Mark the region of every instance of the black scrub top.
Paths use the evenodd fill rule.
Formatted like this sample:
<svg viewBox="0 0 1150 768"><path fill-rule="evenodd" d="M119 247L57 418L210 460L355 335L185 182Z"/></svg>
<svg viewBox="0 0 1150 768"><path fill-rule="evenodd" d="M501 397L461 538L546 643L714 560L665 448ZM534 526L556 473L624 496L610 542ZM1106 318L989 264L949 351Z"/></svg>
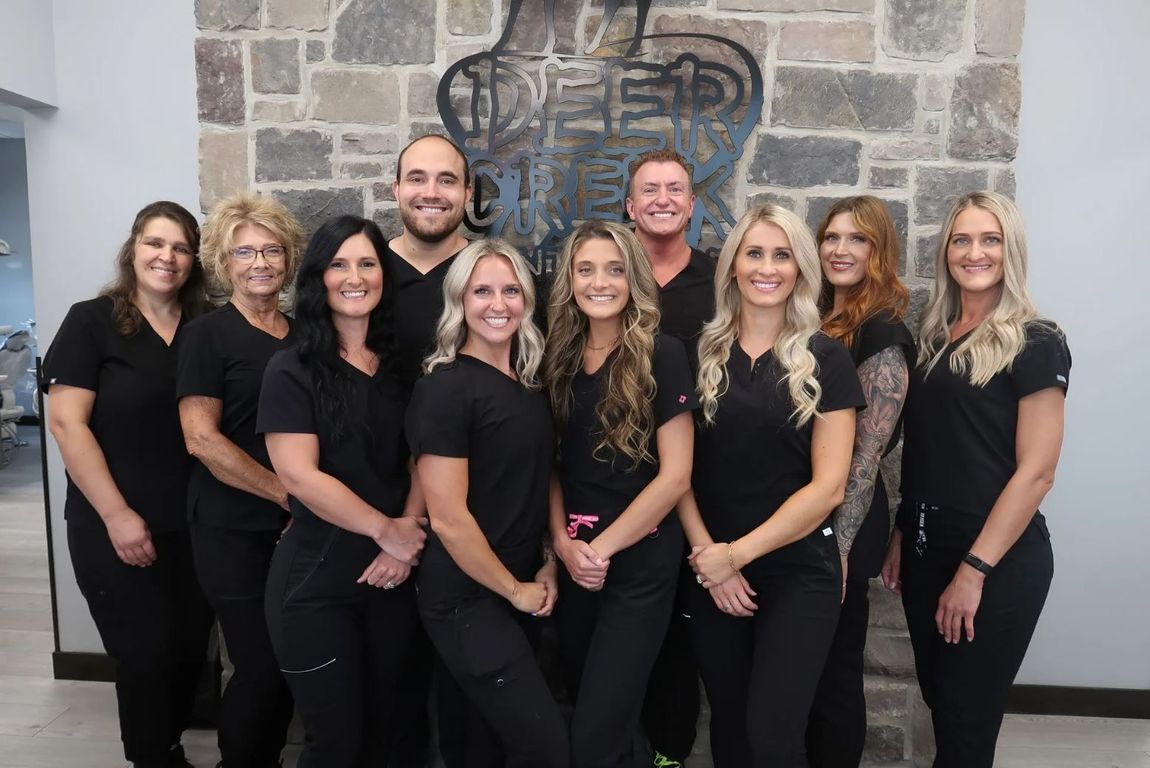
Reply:
<svg viewBox="0 0 1150 768"><path fill-rule="evenodd" d="M264 372L271 357L294 342L289 318L289 334L282 340L252 325L231 302L189 323L182 333L178 347L177 397L204 396L223 401L219 429L220 433L266 469L272 470L264 439L256 434L256 418ZM277 504L220 482L202 463L196 461L193 466L187 502L188 520L236 530L277 530L283 528L288 514Z"/></svg>
<svg viewBox="0 0 1150 768"><path fill-rule="evenodd" d="M848 573L861 577L870 578L879 574L889 538L890 508L881 469L875 479L872 501L866 516L856 535L850 553ZM890 347L898 347L902 352L908 371L915 365L916 353L914 340L904 323L887 310L882 310L863 321L857 328L849 350L857 370L869 358ZM883 452L884 457L894 448L900 437L902 413Z"/></svg>
<svg viewBox="0 0 1150 768"><path fill-rule="evenodd" d="M783 378L785 372L771 350L752 361L735 339L726 368L728 388L720 399L714 425L702 424L697 431L693 481L694 490L706 528L715 541L734 541L764 523L782 503L812 480L811 448L814 418L797 428L792 415L794 406ZM849 353L842 344L819 332L813 335L809 346L816 360L815 376L822 390L817 409L821 413L851 408L865 409L865 398ZM803 544L798 541L751 564L752 569L767 558L785 557L785 551ZM831 536L823 526L814 535Z"/></svg>
<svg viewBox="0 0 1150 768"><path fill-rule="evenodd" d="M143 518L153 534L187 529L185 513L191 460L186 451L179 420L176 396L176 353L174 347L186 326L182 319L171 347L143 320L137 334L121 337L112 320L113 299L101 297L72 305L44 358L43 371L46 390L57 384L83 388L96 393L89 426L104 454L110 474L129 507ZM86 528L104 528L98 513L68 475L65 517L71 525Z"/></svg>
<svg viewBox="0 0 1150 768"><path fill-rule="evenodd" d="M531 580L541 564L541 549L547 527L549 482L554 450L554 430L546 396L542 392L529 390L494 367L468 355L458 354L454 363L440 366L417 382L407 416L407 433L412 456L418 458L424 454L469 460L467 506L497 557L518 580ZM426 610L448 610L459 603L482 596L487 590L459 569L437 536L429 534L418 575L420 605Z"/></svg>
<svg viewBox="0 0 1150 768"><path fill-rule="evenodd" d="M715 315L714 288L715 260L702 251L693 248L687 265L665 285L659 288L660 308L661 313L660 330L663 334L677 338L685 347L693 371L697 369L697 344L703 325Z"/></svg>
<svg viewBox="0 0 1150 768"><path fill-rule="evenodd" d="M602 434L596 411L607 383L609 369L618 354L617 348L594 374L587 374L581 368L571 380L572 402L568 420L560 436L558 474L561 483L565 510L569 517L577 514L584 523L570 526L576 538L589 542L615 521L647 485L657 476L659 468L655 431L674 416L699 408L693 378L682 343L673 337L657 334L652 368L656 389L653 402L654 421L649 451L653 459L635 466L629 457L604 449L598 458L593 454Z"/></svg>
<svg viewBox="0 0 1150 768"><path fill-rule="evenodd" d="M310 370L300 358L298 346L277 352L271 359L264 375L256 425L256 434L280 433L315 434L319 442L319 469L337 479L373 508L390 517L400 517L408 481L406 469L407 453L403 430L406 400L403 391L383 366L372 377L341 360L340 364L352 383L342 432L337 438L332 432L331 425L319 416L315 386ZM293 496L288 498L294 525L329 525ZM368 537L359 535L369 560L379 552L378 546Z"/></svg>
<svg viewBox="0 0 1150 768"><path fill-rule="evenodd" d="M389 248L386 255L394 285L394 296L393 313L399 352L400 373L408 384L412 383L419 377L423 360L433 351L436 327L444 308L443 291L443 281L457 254L451 256L425 274L421 272Z"/></svg>
<svg viewBox="0 0 1150 768"><path fill-rule="evenodd" d="M1064 334L1050 321L1032 321L1026 325L1026 344L1009 369L997 374L981 388L971 384L967 375L954 374L949 367L949 355L967 336L950 343L929 375L924 375L925 367L912 368L906 406L901 489L904 501L926 503L956 510L985 519L1016 469L1016 434L1019 399L1050 387L1068 389L1071 357Z"/></svg>

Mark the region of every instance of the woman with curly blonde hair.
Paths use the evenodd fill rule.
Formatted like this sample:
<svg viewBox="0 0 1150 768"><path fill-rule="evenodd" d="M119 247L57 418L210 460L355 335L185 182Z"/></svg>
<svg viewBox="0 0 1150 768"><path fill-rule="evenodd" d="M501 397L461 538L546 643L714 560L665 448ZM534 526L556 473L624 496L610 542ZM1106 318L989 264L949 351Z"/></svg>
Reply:
<svg viewBox="0 0 1150 768"><path fill-rule="evenodd" d="M263 596L272 555L288 517L287 492L273 471L264 440L254 432L263 372L274 353L294 343L291 320L278 308L283 289L293 278L304 234L292 214L274 198L243 192L219 202L204 224L200 261L214 288L228 297L226 304L188 324L180 341L177 380L180 417L187 450L195 458L188 495L188 514L197 578L216 614L234 670L222 695L218 732L219 747L225 766L269 766L278 762L292 714L292 699L274 657L263 610Z"/></svg>
<svg viewBox="0 0 1150 768"><path fill-rule="evenodd" d="M794 213L770 204L747 212L730 234L720 254L715 275L716 318L707 323L700 339L698 384L703 412L696 447L692 490L678 508L692 551L690 559L698 586L687 593L691 633L712 712L711 745L716 768L751 766L807 767L804 736L808 715L839 615L842 571L829 515L843 499L854 434L856 409L866 404L846 348L821 332L817 302L821 279L817 248L808 229Z"/></svg>
<svg viewBox="0 0 1150 768"><path fill-rule="evenodd" d="M649 676L670 619L683 544L681 527L670 512L689 485L693 436L690 413L697 405L685 350L679 340L659 334L658 289L645 253L632 231L613 223L592 220L579 226L563 245L551 296L544 370L559 438L557 476L551 491L551 533L554 548L562 563L557 621L567 685L576 705L571 726L572 762L575 766L619 765L631 748Z"/></svg>
<svg viewBox="0 0 1150 768"><path fill-rule="evenodd" d="M882 576L888 587L902 593L921 691L931 711L937 747L936 768L990 768L1009 690L1041 613L1054 571L1050 535L1039 506L1052 485L1061 447L1071 357L1063 332L1052 322L1039 318L1026 288L1027 248L1021 217L1012 200L993 192L973 192L956 199L940 233L935 283L920 326L918 363L911 372L906 407L900 510Z"/></svg>
<svg viewBox="0 0 1150 768"><path fill-rule="evenodd" d="M417 381L406 421L407 437L433 528L418 573L418 606L425 628L449 674L440 676L438 700L443 757L449 765L476 766L498 765L565 768L569 759L565 724L536 661L533 650L540 631L536 617L549 615L557 599L556 564L545 544L549 484L554 450L554 431L538 374L543 352L542 335L532 321L535 299L532 275L521 255L506 242L493 239L474 242L459 251L443 280L444 308L436 330L436 348L425 362L426 375Z"/></svg>

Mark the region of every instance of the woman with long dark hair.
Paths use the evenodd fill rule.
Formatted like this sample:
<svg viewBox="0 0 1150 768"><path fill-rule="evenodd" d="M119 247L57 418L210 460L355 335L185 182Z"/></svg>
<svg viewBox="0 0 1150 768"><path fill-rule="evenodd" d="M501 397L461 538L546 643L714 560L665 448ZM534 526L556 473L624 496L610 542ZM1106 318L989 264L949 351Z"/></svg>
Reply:
<svg viewBox="0 0 1150 768"><path fill-rule="evenodd" d="M308 737L298 763L301 768L338 768L386 764L393 714L398 704L393 693L416 621L414 587L409 577L424 544L422 498L414 491L405 500L407 453L402 434L406 395L398 381L391 304L391 283L383 256L386 245L376 224L349 214L329 220L315 233L304 255L297 280L296 330L299 345L277 353L268 365L260 398L257 431L265 435L271 463L288 493L292 522L273 555L266 593L266 615L276 657L293 695Z"/></svg>
<svg viewBox="0 0 1150 768"><path fill-rule="evenodd" d="M217 726L220 755L226 768L270 768L278 763L293 710L291 697L274 657L263 609L269 563L287 519L287 493L271 468L264 439L254 432L264 368L274 353L292 345L291 321L280 309L281 292L297 266L304 233L289 211L273 197L244 193L220 201L206 220L200 260L216 288L229 296L225 305L191 322L181 338L177 385L181 422L188 451L196 458L189 490L188 515L197 575L223 633L232 670L222 696Z"/></svg>
<svg viewBox="0 0 1150 768"><path fill-rule="evenodd" d="M842 586L841 565L829 516L843 499L855 430L855 411L866 404L851 359L842 345L821 332L817 303L821 277L814 238L798 216L776 205L750 209L733 229L720 254L715 277L716 317L705 325L699 344L698 387L702 406L693 477L693 491L678 506L692 550L690 558L698 586L688 592L689 623L711 709L711 747L716 768L807 768L804 729L838 618Z"/></svg>
<svg viewBox="0 0 1150 768"><path fill-rule="evenodd" d="M69 477L65 511L69 550L76 577L109 656L116 661L116 688L124 755L137 768L178 768L186 765L180 740L190 718L199 672L204 667L211 611L196 581L186 519L190 460L185 451L176 402L176 345L188 321L204 310L202 268L196 259L200 229L190 213L176 203L161 201L142 208L117 256L117 278L97 298L72 305L44 359L49 428L57 442Z"/></svg>
<svg viewBox="0 0 1150 768"><path fill-rule="evenodd" d="M920 687L931 712L937 749L935 768L990 768L1011 685L1024 657L1047 596L1054 569L1049 530L1039 507L1053 483L1061 446L1071 358L1066 339L1056 324L1039 316L1026 288L1028 251L1021 216L1011 200L995 192L972 192L956 199L940 232L934 286L920 325L918 361L911 372L906 408L900 510L882 573L886 586L902 593Z"/></svg>
<svg viewBox="0 0 1150 768"><path fill-rule="evenodd" d="M416 384L406 426L433 530L419 574L419 611L450 679L439 681L443 757L448 766L543 768L569 765L564 721L536 662L533 649L539 634L538 617L549 615L556 601L556 563L544 544L554 434L539 375L544 339L533 321L534 285L526 262L507 242L484 239L466 246L455 258L444 279L444 310L436 329L436 348L425 362L426 375Z"/></svg>
<svg viewBox="0 0 1150 768"><path fill-rule="evenodd" d="M843 603L835 635L811 711L807 732L808 760L813 768L856 768L861 760L866 733L866 705L863 688L863 656L869 616L868 580L878 575L889 536L889 503L878 463L897 443L902 407L907 388L908 366L914 358L914 339L902 321L908 304L908 292L897 276L899 248L896 229L885 204L871 195L840 199L827 211L816 235L823 277L819 306L825 334L847 346L856 367L868 405L857 420L852 458L844 499L833 514L833 524L844 574Z"/></svg>
<svg viewBox="0 0 1150 768"><path fill-rule="evenodd" d="M549 308L549 325L544 370L559 435L557 481L552 491L550 524L553 545L562 563L557 624L568 688L576 703L571 728L573 766L616 766L629 755L638 725L648 679L669 624L684 544L682 530L671 510L689 487L694 428L690 413L697 405L688 359L681 341L659 333L658 288L644 250L631 230L613 223L593 220L580 225L565 243L557 264Z"/></svg>

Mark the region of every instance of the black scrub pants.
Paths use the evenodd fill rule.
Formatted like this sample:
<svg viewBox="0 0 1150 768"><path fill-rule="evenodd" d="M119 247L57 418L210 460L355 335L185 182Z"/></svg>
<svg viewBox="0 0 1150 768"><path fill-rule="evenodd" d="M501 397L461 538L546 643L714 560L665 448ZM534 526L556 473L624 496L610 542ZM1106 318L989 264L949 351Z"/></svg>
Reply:
<svg viewBox="0 0 1150 768"><path fill-rule="evenodd" d="M566 768L569 764L569 748L565 721L538 665L530 638L537 630L525 629L524 623L536 620L515 610L509 602L485 590L483 594L470 598L451 608L420 604L421 617L441 660L438 690L443 757L446 765L473 768Z"/></svg>
<svg viewBox="0 0 1150 768"><path fill-rule="evenodd" d="M810 710L840 614L841 570L833 535L827 543L811 539L823 535L818 531L790 546L786 556L758 562L742 571L755 591L758 608L752 617L733 617L718 610L708 591L696 585L688 593L691 633L711 711L711 750L715 768L807 768L805 734Z"/></svg>
<svg viewBox="0 0 1150 768"><path fill-rule="evenodd" d="M200 584L215 613L223 634L233 671L222 694L218 727L218 744L224 768L273 768L278 765L293 711L291 694L276 662L264 613L264 599L269 568L280 534L280 529L259 531L227 529L192 521L190 531L195 565Z"/></svg>
<svg viewBox="0 0 1150 768"><path fill-rule="evenodd" d="M696 736L696 729L700 710L699 673L691 643L682 595L677 592L675 605L665 638L650 675L642 713L642 723L651 747L671 761L683 763L691 753ZM686 560L688 552L685 548L682 555L681 572L689 576L691 572Z"/></svg>
<svg viewBox="0 0 1150 768"><path fill-rule="evenodd" d="M981 601L974 619L975 640L946 644L934 621L939 598L954 576L986 518L929 506L925 520L926 549L922 555L916 550L917 526L903 523L901 563L902 596L915 657L916 670L925 703L930 707L937 749L934 768L992 768L996 743L1012 683L1021 665L1046 598L1053 575L1053 556L1045 520L1038 514L984 582ZM919 505L904 501L904 512ZM916 512L906 518L918 522Z"/></svg>
<svg viewBox="0 0 1150 768"><path fill-rule="evenodd" d="M413 578L390 590L354 582L378 549L370 539L314 521L296 521L284 535L276 549L268 579L265 608L270 635L278 664L288 683L306 731L305 745L297 764L299 768L378 768L385 765L394 735L397 686L417 620Z"/></svg>
<svg viewBox="0 0 1150 768"><path fill-rule="evenodd" d="M603 589L595 593L576 586L564 568L560 566L560 592L556 615L565 679L576 705L571 725L572 768L612 768L626 764L630 758L652 667L663 643L674 605L683 545L683 532L675 520L667 519L656 533L613 556Z"/></svg>
<svg viewBox="0 0 1150 768"><path fill-rule="evenodd" d="M149 567L128 566L119 559L105 530L67 525L69 551L80 591L85 597L107 653L116 662L116 688L121 734L126 758L140 768L162 768L168 765L169 755L188 726L200 673L205 662L212 613L196 579L187 531L151 534L158 559Z"/></svg>

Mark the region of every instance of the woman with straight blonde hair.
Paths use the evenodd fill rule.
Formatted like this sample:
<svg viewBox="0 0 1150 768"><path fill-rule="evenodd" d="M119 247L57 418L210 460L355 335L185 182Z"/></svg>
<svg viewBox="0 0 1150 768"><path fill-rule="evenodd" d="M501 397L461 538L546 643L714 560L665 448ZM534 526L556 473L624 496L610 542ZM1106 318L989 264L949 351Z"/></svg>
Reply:
<svg viewBox="0 0 1150 768"><path fill-rule="evenodd" d="M454 766L504 765L527 768L569 765L566 726L535 659L539 616L549 615L557 599L556 563L544 543L554 435L546 399L538 375L543 351L541 334L532 321L535 297L531 274L520 254L503 240L483 240L468 245L456 256L444 279L444 310L436 330L436 350L426 359L426 375L416 383L406 422L408 440L433 529L418 572L418 606L424 625L449 675L440 675L440 731L451 739L441 742L446 764Z"/></svg>
<svg viewBox="0 0 1150 768"><path fill-rule="evenodd" d="M1045 518L1038 509L1053 482L1061 446L1071 358L1064 335L1054 323L1039 318L1026 289L1027 252L1022 220L1013 202L996 192L973 192L957 198L940 233L934 288L920 327L918 364L911 372L905 416L901 507L883 571L885 585L902 594L922 694L931 711L937 747L936 768L990 768L1007 698L1046 599L1053 572L1053 557Z"/></svg>
<svg viewBox="0 0 1150 768"><path fill-rule="evenodd" d="M770 204L747 212L730 234L720 254L715 274L716 317L705 325L699 344L698 386L703 412L695 453L693 491L679 503L679 514L693 551L690 557L697 585L687 593L691 634L711 709L711 747L716 768L755 766L806 768L804 734L811 705L839 614L842 571L829 516L843 498L851 456L856 410L866 404L846 348L821 332L817 302L821 279L817 250L809 230L794 213Z"/></svg>
<svg viewBox="0 0 1150 768"><path fill-rule="evenodd" d="M807 731L808 759L812 768L857 768L863 754L867 718L863 684L863 658L869 616L868 580L879 574L889 538L890 518L889 503L879 468L880 461L898 442L901 411L907 388L908 368L916 358L913 337L902 321L908 305L908 291L898 278L899 238L886 204L870 195L839 199L826 213L816 236L823 276L819 306L825 333L843 343L852 355L868 405L857 421L853 455L844 499L832 516L844 573L843 604L835 634L812 709Z"/></svg>
<svg viewBox="0 0 1150 768"><path fill-rule="evenodd" d="M557 264L549 311L549 325L544 370L558 432L558 469L552 486L550 523L553 546L564 566L560 574L560 603L556 617L566 681L575 706L571 727L572 764L580 767L621 765L631 751L649 676L669 624L683 549L682 530L671 510L689 486L693 436L690 412L697 407L687 356L681 341L659 333L658 288L642 246L630 230L612 222L590 221L580 225L566 241Z"/></svg>

